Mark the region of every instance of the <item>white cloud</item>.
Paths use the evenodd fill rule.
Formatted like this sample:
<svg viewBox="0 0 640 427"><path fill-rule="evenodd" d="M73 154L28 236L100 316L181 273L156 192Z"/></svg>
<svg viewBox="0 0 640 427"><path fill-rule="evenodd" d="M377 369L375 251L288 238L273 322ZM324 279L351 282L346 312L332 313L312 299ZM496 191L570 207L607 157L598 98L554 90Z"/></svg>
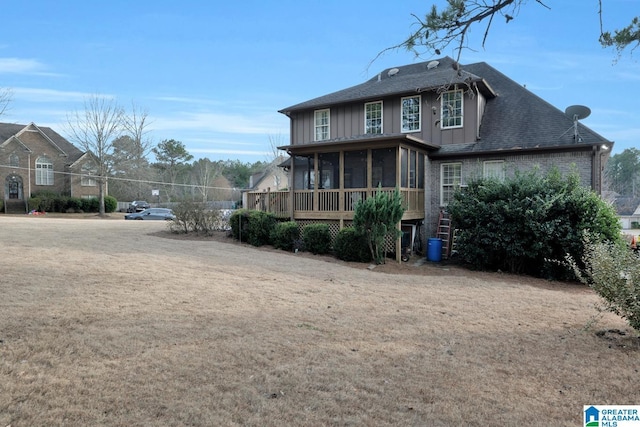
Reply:
<svg viewBox="0 0 640 427"><path fill-rule="evenodd" d="M84 101L84 99L92 95L88 93L72 91L63 91L51 89L29 88L20 87L11 89L14 94L14 98L20 98L20 101L39 102L63 102L67 101L72 102Z"/></svg>
<svg viewBox="0 0 640 427"><path fill-rule="evenodd" d="M282 132L282 128L286 127L286 118L280 118L275 114L269 114L245 116L237 114L231 114L212 112L182 112L165 117L154 117L153 120L155 130L191 130L203 132L207 132L241 134L262 134L267 135Z"/></svg>

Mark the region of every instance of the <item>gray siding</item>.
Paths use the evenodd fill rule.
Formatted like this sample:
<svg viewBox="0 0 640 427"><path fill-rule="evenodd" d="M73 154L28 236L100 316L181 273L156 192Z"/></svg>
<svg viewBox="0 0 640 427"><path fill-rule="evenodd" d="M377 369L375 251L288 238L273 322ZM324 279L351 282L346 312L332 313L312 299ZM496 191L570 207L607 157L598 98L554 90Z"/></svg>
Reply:
<svg viewBox="0 0 640 427"><path fill-rule="evenodd" d="M479 117L484 109L486 103L484 97L477 94L472 97L465 95L463 111L464 115L463 127L459 128L441 130L440 125L440 101L434 92L421 93L421 132L411 133L426 142L438 145L442 145L476 141L479 128ZM364 102L336 105L330 108L330 139L353 137L364 133ZM292 126L291 145L299 145L316 142L314 138L314 110L291 113ZM383 133L401 133L401 96L381 99L373 99L367 102L383 101ZM433 115L433 106L437 114ZM410 93L402 96L409 96L414 95Z"/></svg>

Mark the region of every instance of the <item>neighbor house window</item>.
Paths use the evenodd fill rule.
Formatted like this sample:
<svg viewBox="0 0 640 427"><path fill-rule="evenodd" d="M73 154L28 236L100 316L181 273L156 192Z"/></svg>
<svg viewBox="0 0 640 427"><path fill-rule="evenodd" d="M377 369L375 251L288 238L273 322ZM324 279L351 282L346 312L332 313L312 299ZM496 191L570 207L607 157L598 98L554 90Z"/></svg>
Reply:
<svg viewBox="0 0 640 427"><path fill-rule="evenodd" d="M51 161L47 156L41 156L36 159L36 185L54 185L54 178L53 165Z"/></svg>
<svg viewBox="0 0 640 427"><path fill-rule="evenodd" d="M483 164L483 178L496 179L502 181L505 179L504 161L500 160L493 161L485 161Z"/></svg>
<svg viewBox="0 0 640 427"><path fill-rule="evenodd" d="M12 154L11 154L9 158L9 162L10 166L15 167L19 167L19 156L14 153Z"/></svg>
<svg viewBox="0 0 640 427"><path fill-rule="evenodd" d="M461 181L461 163L450 163L441 165L441 206L445 206L449 204L449 202L453 200L453 193L460 187Z"/></svg>
<svg viewBox="0 0 640 427"><path fill-rule="evenodd" d="M85 163L81 169L82 176L81 177L81 186L96 186L96 181L95 177L97 173L97 169L95 167L92 163Z"/></svg>
<svg viewBox="0 0 640 427"><path fill-rule="evenodd" d="M382 101L365 103L365 134L383 134L383 126L382 121L383 117L382 108Z"/></svg>
<svg viewBox="0 0 640 427"><path fill-rule="evenodd" d="M420 131L421 127L420 123L421 111L421 96L413 96L411 97L405 97L401 99L401 128L402 132L415 132Z"/></svg>
<svg viewBox="0 0 640 427"><path fill-rule="evenodd" d="M330 137L330 109L325 109L323 110L318 110L314 112L315 122L315 141L319 141L328 140Z"/></svg>
<svg viewBox="0 0 640 427"><path fill-rule="evenodd" d="M463 124L463 90L456 90L442 93L441 98L441 128L448 128L461 127Z"/></svg>

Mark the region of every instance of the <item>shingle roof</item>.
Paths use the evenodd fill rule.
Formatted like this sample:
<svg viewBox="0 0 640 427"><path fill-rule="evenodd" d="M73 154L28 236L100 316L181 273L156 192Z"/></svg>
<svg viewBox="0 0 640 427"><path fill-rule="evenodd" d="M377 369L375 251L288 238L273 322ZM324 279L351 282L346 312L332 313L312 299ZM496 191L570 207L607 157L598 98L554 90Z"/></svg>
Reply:
<svg viewBox="0 0 640 427"><path fill-rule="evenodd" d="M448 85L459 83L469 83L473 82L480 83L481 89L490 94L492 89L484 85L480 77L464 69L456 71L457 63L448 56L437 61L423 62L387 69L365 82L361 84L300 103L280 110L281 113L287 114L294 111L321 108L336 104L370 100L374 100L387 96L405 93L413 93L436 89ZM437 62L437 67L431 68L428 64Z"/></svg>
<svg viewBox="0 0 640 427"><path fill-rule="evenodd" d="M72 163L79 159L84 153L74 145L67 140L52 129L48 127L42 127L34 124L36 126L66 155L70 163ZM0 123L0 144L18 133L29 125L6 123Z"/></svg>
<svg viewBox="0 0 640 427"><path fill-rule="evenodd" d="M478 140L444 145L430 155L435 157L440 156L472 154L511 150L559 149L577 145L586 146L613 143L580 123L577 126L579 139L574 138L574 123L571 117L484 62L465 65L459 65L450 57L439 59L436 68L428 66L432 61L412 64L385 70L373 78L361 84L300 103L281 110L283 114L312 109L318 109L340 104L371 101L386 97L426 91L436 91L457 83L474 83L487 99Z"/></svg>

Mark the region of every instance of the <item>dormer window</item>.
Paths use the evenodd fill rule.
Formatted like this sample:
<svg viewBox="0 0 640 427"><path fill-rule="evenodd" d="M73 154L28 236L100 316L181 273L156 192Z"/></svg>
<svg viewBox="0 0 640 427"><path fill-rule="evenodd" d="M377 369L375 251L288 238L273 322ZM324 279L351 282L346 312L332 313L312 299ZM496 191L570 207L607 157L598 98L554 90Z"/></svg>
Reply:
<svg viewBox="0 0 640 427"><path fill-rule="evenodd" d="M314 112L315 130L315 141L319 141L328 140L330 137L330 109L324 109L322 110L317 110Z"/></svg>
<svg viewBox="0 0 640 427"><path fill-rule="evenodd" d="M419 94L418 96L404 97L401 100L401 120L402 132L418 132L421 128L421 97Z"/></svg>
<svg viewBox="0 0 640 427"><path fill-rule="evenodd" d="M462 127L463 125L463 90L455 90L442 93L441 98L441 128L444 129Z"/></svg>
<svg viewBox="0 0 640 427"><path fill-rule="evenodd" d="M383 105L382 101L375 102L365 103L365 134L383 134L383 109Z"/></svg>

